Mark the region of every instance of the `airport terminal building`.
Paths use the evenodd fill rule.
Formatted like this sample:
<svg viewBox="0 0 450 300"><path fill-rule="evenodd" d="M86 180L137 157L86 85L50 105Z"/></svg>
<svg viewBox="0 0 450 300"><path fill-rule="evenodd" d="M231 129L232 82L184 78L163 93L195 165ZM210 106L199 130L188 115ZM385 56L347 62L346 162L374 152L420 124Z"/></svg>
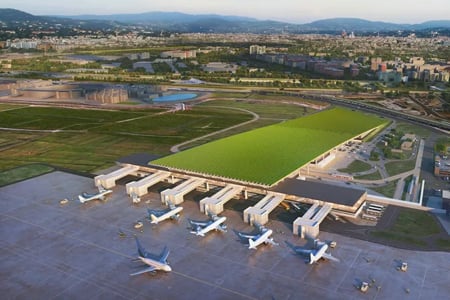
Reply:
<svg viewBox="0 0 450 300"><path fill-rule="evenodd" d="M114 186L116 181L128 175L134 175L138 179L126 184L127 194L136 202L140 201L140 197L148 193L148 188L162 181L170 183L172 187L161 192L161 203L178 205L184 201L184 196L195 190L216 192L199 202L201 212L219 214L224 210L224 205L233 198L246 199L258 196L259 202L243 210L243 218L246 223L263 225L269 221L269 214L279 205L287 202L307 205L307 211L293 222L293 232L303 237L317 237L319 233L319 226L326 216L355 218L362 217L369 220L376 220L382 212L383 206L374 203L392 203L393 199L369 195L365 189L357 189L342 185L334 185L318 181L308 180L303 176L311 164L320 167L332 160L338 148L347 142L358 142L379 132L389 123L385 119L348 110L335 108L297 119L257 129L225 138L161 158L145 154L137 154L122 158L118 162L121 168L109 174L96 176L95 185L99 187L110 188Z"/></svg>

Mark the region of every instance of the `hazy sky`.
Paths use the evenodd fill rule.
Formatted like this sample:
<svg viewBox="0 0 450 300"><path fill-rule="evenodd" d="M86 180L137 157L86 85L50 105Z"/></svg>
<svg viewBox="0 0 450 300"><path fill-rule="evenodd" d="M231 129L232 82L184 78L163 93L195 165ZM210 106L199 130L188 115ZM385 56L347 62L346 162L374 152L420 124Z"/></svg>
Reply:
<svg viewBox="0 0 450 300"><path fill-rule="evenodd" d="M304 23L320 19L336 17L354 17L377 21L383 21L401 23L418 23L428 20L450 19L450 0L429 0L425 1L403 0L377 0L373 1L365 0L126 0L79 0L75 1L53 0L1 0L0 7L5 8L13 8L21 10L37 15L113 14L118 13L137 13L153 11L172 11L196 14L201 13L211 13L253 17L259 19L268 19L300 23Z"/></svg>

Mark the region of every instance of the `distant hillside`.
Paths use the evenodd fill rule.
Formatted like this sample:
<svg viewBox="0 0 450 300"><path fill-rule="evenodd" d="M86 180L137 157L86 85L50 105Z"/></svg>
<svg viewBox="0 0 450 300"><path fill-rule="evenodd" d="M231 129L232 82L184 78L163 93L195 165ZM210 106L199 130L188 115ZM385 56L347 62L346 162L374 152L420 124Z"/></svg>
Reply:
<svg viewBox="0 0 450 300"><path fill-rule="evenodd" d="M114 30L118 28L131 30L131 26L139 26L139 28L155 32L161 30L169 32L236 33L279 33L283 32L290 33L328 33L335 34L344 30L357 33L368 34L385 32L391 34L396 31L421 31L423 36L429 35L431 29L447 35L450 30L450 20L429 21L419 24L400 24L371 21L355 18L337 18L320 20L306 24L296 24L267 20L263 21L252 18L236 16L226 16L211 14L196 15L174 12L148 12L136 14L92 15L64 16L36 16L14 9L0 9L0 21L4 27L15 29L22 28L18 32L25 32L30 29L30 24L38 25L37 28L52 28L56 27L61 31L61 35L65 34L63 29L68 29L75 35L78 29L105 30Z"/></svg>
<svg viewBox="0 0 450 300"><path fill-rule="evenodd" d="M419 24L413 25L414 28L417 29L439 28L449 28L450 30L450 20L437 20L433 21L429 21Z"/></svg>
<svg viewBox="0 0 450 300"><path fill-rule="evenodd" d="M450 28L450 20L443 20L429 21L419 24L400 24L367 20L355 18L333 18L329 19L319 20L311 23L302 25L304 29L321 31L326 30L326 31L335 30L342 30L360 32L362 31L371 32L394 31L399 30L419 30L439 28Z"/></svg>
<svg viewBox="0 0 450 300"><path fill-rule="evenodd" d="M85 20L112 20L127 23L137 23L158 26L162 26L168 29L189 32L257 32L261 33L266 32L279 32L283 31L300 33L303 32L339 32L343 30L359 32L375 32L405 30L420 30L430 28L450 28L450 20L430 21L415 25L373 21L355 18L336 18L320 20L305 24L295 24L283 22L269 21L271 20L263 21L252 18L232 16L226 16L211 14L196 15L174 12L146 12L148 13L134 14L98 15L88 15L70 16L70 18Z"/></svg>
<svg viewBox="0 0 450 300"><path fill-rule="evenodd" d="M15 9L5 8L4 9L0 8L0 21L7 23L12 22L19 21L17 22L32 21L40 21L44 19L43 17L35 16L31 14L18 10Z"/></svg>
<svg viewBox="0 0 450 300"><path fill-rule="evenodd" d="M244 17L230 16L224 16L213 14L205 14L195 15L176 12L145 12L147 13L131 14L123 14L101 15L86 15L64 16L69 18L81 20L112 20L120 22L129 23L172 23L170 24L178 23L182 23L197 22L202 20L211 19L221 19L229 21L233 21L237 22L244 21L257 21L256 19Z"/></svg>
<svg viewBox="0 0 450 300"><path fill-rule="evenodd" d="M370 31L374 32L379 31L388 31L406 29L409 25L389 23L385 22L371 21L355 18L335 18L331 19L320 20L307 24L302 25L311 30L317 30L319 31L324 30L328 31L333 30L339 31L343 30L350 31Z"/></svg>
<svg viewBox="0 0 450 300"><path fill-rule="evenodd" d="M45 16L37 16L15 9L4 9L0 8L0 22L7 28L21 28L25 30L29 30L29 26L34 25L41 29L45 29L58 27L60 30L64 31L64 27L69 29L71 28L108 29L112 29L119 25L117 22L106 20L98 20L86 21L73 19L65 17Z"/></svg>

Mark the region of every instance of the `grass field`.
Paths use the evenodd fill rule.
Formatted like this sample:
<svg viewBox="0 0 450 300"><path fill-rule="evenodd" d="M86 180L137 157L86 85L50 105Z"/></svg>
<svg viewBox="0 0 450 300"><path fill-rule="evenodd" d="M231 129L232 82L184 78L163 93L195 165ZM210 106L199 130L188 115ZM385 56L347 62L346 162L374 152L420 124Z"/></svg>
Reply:
<svg viewBox="0 0 450 300"><path fill-rule="evenodd" d="M267 185L271 185L331 148L359 134L386 123L384 119L374 116L339 108L335 108L294 120L288 121L232 136L153 161L152 164L192 171L205 174Z"/></svg>
<svg viewBox="0 0 450 300"><path fill-rule="evenodd" d="M174 113L160 114L161 110L123 111L73 109L34 107L26 107L14 110L0 111L0 127L19 129L21 131L0 131L0 171L31 163L46 163L57 166L85 172L92 172L112 166L116 160L122 156L138 152L144 152L163 155L169 152L170 147L183 141L250 120L252 116L248 113L234 110L203 107L195 108L188 111ZM55 132L41 131L43 130L60 130Z"/></svg>
<svg viewBox="0 0 450 300"><path fill-rule="evenodd" d="M379 171L380 170L376 170L372 173L362 175L354 176L355 179L368 180L377 180L382 179L382 177Z"/></svg>
<svg viewBox="0 0 450 300"><path fill-rule="evenodd" d="M387 162L385 165L386 170L390 176L392 176L405 172L413 170L415 166L415 160L406 160L402 161Z"/></svg>
<svg viewBox="0 0 450 300"><path fill-rule="evenodd" d="M424 239L441 232L441 229L439 225L430 213L409 209L401 210L393 226L387 230L377 231L372 231L371 234L375 236L383 239L399 241L405 243L420 246L426 245L426 241ZM448 247L448 241L442 240L437 240L437 244L443 248Z"/></svg>
<svg viewBox="0 0 450 300"><path fill-rule="evenodd" d="M0 103L0 111L3 111L16 109L24 107L23 105L9 104Z"/></svg>
<svg viewBox="0 0 450 300"><path fill-rule="evenodd" d="M387 197L393 197L395 192L396 187L398 182L398 180L396 181L392 181L383 186L378 187L374 188L376 187L370 188L373 190Z"/></svg>
<svg viewBox="0 0 450 300"><path fill-rule="evenodd" d="M29 165L16 168L0 172L0 187L16 182L27 179L47 173L48 173L54 170L53 168L45 165L33 164L35 165Z"/></svg>
<svg viewBox="0 0 450 300"><path fill-rule="evenodd" d="M202 103L201 106L205 106L209 107L214 106L220 106L233 107L237 108L246 109L256 113L263 119L274 119L274 123L283 120L297 118L311 113L315 111L313 109L296 105L288 105L282 103L270 102L247 101L233 100L215 100ZM286 109L287 105L289 109Z"/></svg>
<svg viewBox="0 0 450 300"><path fill-rule="evenodd" d="M438 246L442 248L442 249L446 251L450 251L450 238L445 239L443 238L439 239L438 238L436 242Z"/></svg>
<svg viewBox="0 0 450 300"><path fill-rule="evenodd" d="M428 137L430 135L430 131L424 127L418 126L408 123L399 122L396 126L396 130L400 132L407 133L412 133L424 138Z"/></svg>
<svg viewBox="0 0 450 300"><path fill-rule="evenodd" d="M353 162L349 164L346 168L340 169L338 169L338 171L351 174L354 173L362 172L367 171L371 169L371 165L362 161L358 160L354 160Z"/></svg>
<svg viewBox="0 0 450 300"><path fill-rule="evenodd" d="M88 110L42 107L24 107L19 109L0 112L0 127L7 127L37 130L54 130L58 129L73 130L85 130L119 121L138 117L142 117L148 114L153 114L159 111L143 112L117 111L97 110Z"/></svg>

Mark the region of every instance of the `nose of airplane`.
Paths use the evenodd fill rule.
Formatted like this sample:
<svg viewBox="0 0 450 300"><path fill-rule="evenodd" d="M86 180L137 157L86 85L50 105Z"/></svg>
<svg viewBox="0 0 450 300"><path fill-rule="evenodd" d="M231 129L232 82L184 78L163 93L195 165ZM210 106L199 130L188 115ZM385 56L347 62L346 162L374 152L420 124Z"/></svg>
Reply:
<svg viewBox="0 0 450 300"><path fill-rule="evenodd" d="M172 271L171 266L167 265L164 267L164 271L168 272Z"/></svg>

